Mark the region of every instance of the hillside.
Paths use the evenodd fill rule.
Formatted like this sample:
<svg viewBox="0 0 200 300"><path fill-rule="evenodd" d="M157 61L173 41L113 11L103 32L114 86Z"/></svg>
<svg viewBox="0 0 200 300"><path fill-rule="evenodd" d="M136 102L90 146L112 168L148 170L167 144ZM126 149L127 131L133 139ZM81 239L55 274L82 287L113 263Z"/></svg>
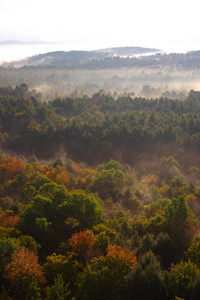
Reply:
<svg viewBox="0 0 200 300"><path fill-rule="evenodd" d="M91 60L94 64L94 60L101 60L107 57L119 56L124 55L128 56L128 55L132 56L145 54L150 53L160 52L160 50L156 49L137 47L117 47L113 48L110 48L92 51L63 51L49 52L44 54L40 54L20 61L4 64L8 67L11 66L17 67L26 66L40 66L38 65L64 68L62 67L75 68L79 68L86 67L90 67Z"/></svg>
<svg viewBox="0 0 200 300"><path fill-rule="evenodd" d="M153 48L131 47L116 47L114 48L109 48L91 51L58 51L35 55L26 59L3 64L3 67L9 68L13 67L17 68L25 66L26 67L41 67L63 69L76 69L93 70L113 68L149 68L147 69L155 68L159 69L160 67L171 68L185 71L190 70L195 70L200 68L200 51L192 51L185 53L172 53L168 54L164 53L160 50Z"/></svg>
<svg viewBox="0 0 200 300"><path fill-rule="evenodd" d="M113 55L132 55L143 54L152 53L161 52L161 50L153 48L135 47L110 47L112 48L108 48L97 50L98 52L102 52L109 53Z"/></svg>
<svg viewBox="0 0 200 300"><path fill-rule="evenodd" d="M121 300L140 299L144 300L199 299L200 273L200 222L200 92L191 91L185 101L175 100L169 98L149 99L126 96L115 99L101 91L90 97L74 98L56 98L46 103L38 100L34 91L29 90L25 83L19 86L0 88L0 227L0 298L16 300L22 299L45 300L55 299L78 300Z"/></svg>
<svg viewBox="0 0 200 300"><path fill-rule="evenodd" d="M200 63L200 51L193 51L186 53L173 53L167 54L159 52L153 55L151 51L158 49L134 47L121 47L92 51L62 51L50 52L34 56L22 61L10 63L0 67L0 86L10 85L15 86L25 82L38 93L42 93L42 99L47 101L54 97L60 96L81 97L85 95L91 96L95 93L101 90L111 94L115 98L121 95L128 94L145 97L169 97L184 100L191 89L199 89ZM128 53L135 53L140 53L140 54L129 55ZM145 55L148 50L150 55ZM144 55L141 55L142 51Z"/></svg>

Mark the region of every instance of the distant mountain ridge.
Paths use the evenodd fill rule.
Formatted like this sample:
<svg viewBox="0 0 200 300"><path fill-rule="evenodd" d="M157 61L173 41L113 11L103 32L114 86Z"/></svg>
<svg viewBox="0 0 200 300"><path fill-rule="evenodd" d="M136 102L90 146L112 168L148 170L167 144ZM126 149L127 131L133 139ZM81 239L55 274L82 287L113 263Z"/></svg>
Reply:
<svg viewBox="0 0 200 300"><path fill-rule="evenodd" d="M163 67L181 70L185 70L200 69L200 51L192 51L185 53L174 53L166 54L161 50L153 48L131 47L117 47L113 48L109 48L89 51L82 50L82 51L75 50L69 51L59 51L49 52L32 56L22 60L14 61L10 63L4 63L2 67L8 67L18 68L22 67L31 68L44 68L49 69L72 70L88 70L107 69L127 67L130 68L141 68L158 69Z"/></svg>
<svg viewBox="0 0 200 300"><path fill-rule="evenodd" d="M152 48L135 47L131 47L125 46L127 47L114 47L108 48L97 50L97 52L105 52L110 53L116 55L125 55L142 54L154 52L161 52L161 50L160 49Z"/></svg>
<svg viewBox="0 0 200 300"><path fill-rule="evenodd" d="M162 51L158 49L153 48L131 47L116 47L112 48L108 48L97 50L88 51L84 50L59 51L49 52L42 54L35 55L22 60L4 64L6 66L20 67L23 66L39 66L64 67L72 68L77 67L83 67L83 66L87 67L88 63L91 64L91 62L113 57L118 56L129 56L133 57L137 55L144 55L150 53L161 53Z"/></svg>
<svg viewBox="0 0 200 300"><path fill-rule="evenodd" d="M41 44L54 43L52 42L48 42L37 40L32 41L28 41L12 40L2 40L4 41L0 41L0 46L3 45L21 45L26 44L24 45L29 44Z"/></svg>

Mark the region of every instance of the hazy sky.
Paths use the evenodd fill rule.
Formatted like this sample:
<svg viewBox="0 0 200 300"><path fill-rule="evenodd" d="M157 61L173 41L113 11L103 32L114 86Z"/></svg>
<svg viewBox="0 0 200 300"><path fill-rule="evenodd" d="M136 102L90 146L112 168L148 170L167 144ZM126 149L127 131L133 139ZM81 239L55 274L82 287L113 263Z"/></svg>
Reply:
<svg viewBox="0 0 200 300"><path fill-rule="evenodd" d="M0 10L0 40L16 39L21 40L31 40L38 39L48 41L70 42L76 44L87 44L90 48L116 46L142 46L162 48L173 45L177 47L183 44L195 44L200 50L199 11L199 0L182 1L176 0L161 1L163 0L125 0L121 1L111 0L58 0L54 1L48 0L2 0Z"/></svg>

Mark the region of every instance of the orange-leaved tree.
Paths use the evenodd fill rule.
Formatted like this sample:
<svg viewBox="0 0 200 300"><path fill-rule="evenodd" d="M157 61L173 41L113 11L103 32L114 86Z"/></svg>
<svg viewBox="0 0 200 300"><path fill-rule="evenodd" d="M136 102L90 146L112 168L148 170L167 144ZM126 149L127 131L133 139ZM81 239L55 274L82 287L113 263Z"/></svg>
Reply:
<svg viewBox="0 0 200 300"><path fill-rule="evenodd" d="M70 183L70 176L68 172L66 170L64 166L59 166L51 170L46 172L45 175L48 178L54 182L58 184L62 184L68 187L69 187Z"/></svg>
<svg viewBox="0 0 200 300"><path fill-rule="evenodd" d="M137 260L135 253L134 253L129 250L117 245L113 245L109 244L107 250L107 254L106 256L109 262L113 264L117 263L125 263L128 267L129 270L133 269L136 266Z"/></svg>
<svg viewBox="0 0 200 300"><path fill-rule="evenodd" d="M5 211L0 213L0 227L8 228L13 227L17 227L19 224L20 217L17 214L16 216L12 210L7 210Z"/></svg>
<svg viewBox="0 0 200 300"><path fill-rule="evenodd" d="M11 296L15 295L15 298L18 297L18 299L27 299L29 293L33 292L33 286L35 289L45 284L46 280L40 267L36 253L25 248L18 249L13 253L11 261L5 268L3 277L8 280L10 286Z"/></svg>
<svg viewBox="0 0 200 300"><path fill-rule="evenodd" d="M0 160L0 164L1 178L4 180L10 179L15 177L18 174L24 171L25 171L25 167L23 163L22 159L16 159L14 156L13 158L9 157L9 158L2 159Z"/></svg>
<svg viewBox="0 0 200 300"><path fill-rule="evenodd" d="M92 232L82 231L78 232L80 233L76 233L72 235L70 242L70 246L72 250L73 251L78 254L79 259L88 262L86 261L90 261L93 257L97 257L103 254L100 251L97 246L97 242L95 238L93 233Z"/></svg>

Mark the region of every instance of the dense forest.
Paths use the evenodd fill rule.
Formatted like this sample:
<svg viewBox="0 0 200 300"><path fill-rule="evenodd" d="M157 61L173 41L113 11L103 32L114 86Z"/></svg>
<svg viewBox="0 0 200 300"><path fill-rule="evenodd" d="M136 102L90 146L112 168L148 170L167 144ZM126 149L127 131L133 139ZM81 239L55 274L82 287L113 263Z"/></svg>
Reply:
<svg viewBox="0 0 200 300"><path fill-rule="evenodd" d="M83 161L93 166L112 158L132 165L138 162L138 156L149 162L171 154L185 165L193 166L199 162L200 132L200 93L191 90L186 101L174 100L166 98L148 99L129 96L120 97L116 100L102 90L96 93L90 98L86 96L82 98L57 98L48 102L37 101L38 94L29 90L26 84L22 84L13 88L0 88L0 108L1 146L4 151L26 156L35 155L39 159L46 160L59 157L63 152L71 159L77 161Z"/></svg>
<svg viewBox="0 0 200 300"><path fill-rule="evenodd" d="M0 87L0 141L1 145L0 160L0 300L19 299L45 299L122 300L135 299L146 300L199 299L200 285L200 167L200 93L191 90L184 101L165 97L149 99L128 94L116 98L102 90L90 96L55 98L47 102L41 101L42 95L31 89L24 83L13 87Z"/></svg>

